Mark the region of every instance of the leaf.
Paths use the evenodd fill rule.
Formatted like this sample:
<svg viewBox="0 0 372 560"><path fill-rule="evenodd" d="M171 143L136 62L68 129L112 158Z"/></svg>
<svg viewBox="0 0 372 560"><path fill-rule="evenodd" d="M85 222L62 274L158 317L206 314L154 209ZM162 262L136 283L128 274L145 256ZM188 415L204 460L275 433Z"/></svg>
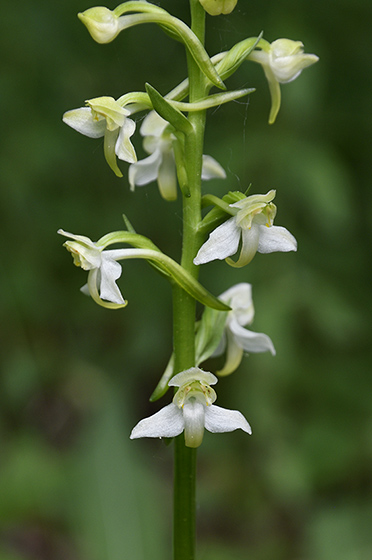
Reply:
<svg viewBox="0 0 372 560"><path fill-rule="evenodd" d="M187 118L158 92L150 84L146 83L146 90L149 96L154 109L159 115L173 126L177 130L184 133L185 135L189 135L194 130L192 125Z"/></svg>

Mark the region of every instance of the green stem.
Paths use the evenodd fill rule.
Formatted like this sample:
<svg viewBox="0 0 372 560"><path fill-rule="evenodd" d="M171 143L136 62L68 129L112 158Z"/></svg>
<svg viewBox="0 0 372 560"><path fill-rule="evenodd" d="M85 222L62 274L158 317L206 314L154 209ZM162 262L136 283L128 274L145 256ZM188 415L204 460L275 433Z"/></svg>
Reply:
<svg viewBox="0 0 372 560"><path fill-rule="evenodd" d="M189 114L189 119L195 131L185 138L185 157L189 196L183 195L183 241L181 265L197 279L199 269L192 263L201 242L198 226L201 220L201 176L205 121L205 111L198 111ZM195 560L195 503L196 469L196 449L186 448L183 433L175 440L174 483L174 515L173 560ZM176 285L173 289L174 329L173 339L175 362L174 373L182 371L195 365L195 323L196 303L194 299ZM194 59L188 54L189 85L189 102L196 102L206 96L205 81ZM204 45L205 12L198 0L190 0L191 18L191 29Z"/></svg>

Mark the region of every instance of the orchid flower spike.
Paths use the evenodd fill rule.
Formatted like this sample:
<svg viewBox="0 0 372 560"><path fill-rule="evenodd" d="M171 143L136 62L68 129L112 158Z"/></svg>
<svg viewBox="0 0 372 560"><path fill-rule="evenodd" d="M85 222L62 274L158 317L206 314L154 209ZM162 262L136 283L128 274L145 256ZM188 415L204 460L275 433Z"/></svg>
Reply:
<svg viewBox="0 0 372 560"><path fill-rule="evenodd" d="M63 121L71 127L81 133L91 138L97 138L104 137L104 152L107 163L119 178L123 176L117 164L116 156L120 159L129 163L134 163L137 159L135 151L130 139L135 130L135 122L127 117L130 113L129 110L121 106L114 98L105 96L92 99L85 101L88 106L68 111L63 116Z"/></svg>
<svg viewBox="0 0 372 560"><path fill-rule="evenodd" d="M207 13L213 16L224 14L228 14L232 12L237 4L237 0L199 0L201 4Z"/></svg>
<svg viewBox="0 0 372 560"><path fill-rule="evenodd" d="M275 190L271 190L265 195L252 195L229 205L231 209L236 209L236 215L232 217L212 231L207 241L203 244L194 260L194 264L200 265L217 259L221 260L225 259L229 265L239 268L244 266L250 262L257 252L264 253L297 251L297 241L288 230L279 226L272 226L276 213L276 207L272 202L276 194ZM240 256L235 263L230 257L238 251L241 240L241 249Z"/></svg>
<svg viewBox="0 0 372 560"><path fill-rule="evenodd" d="M176 166L173 149L173 142L175 139L168 122L158 115L155 111L151 111L144 120L141 127L140 132L144 137L143 146L146 152L150 154L147 158L132 164L129 168L129 181L132 191L137 186L142 186L154 181L157 181L160 193L163 198L170 201L177 199L177 179ZM218 162L210 156L204 155L203 157L202 180L208 180L214 178L225 178L226 174L224 170Z"/></svg>
<svg viewBox="0 0 372 560"><path fill-rule="evenodd" d="M105 245L100 246L99 244L92 241L87 237L73 234L59 228L58 233L70 239L63 244L72 255L75 265L85 270L89 271L88 282L82 289L84 293L88 292L95 301L102 306L109 308L119 308L124 307L128 304L124 299L116 283L120 277L123 269L116 259L120 252L118 251L105 250ZM122 253L126 251L122 249Z"/></svg>
<svg viewBox="0 0 372 560"><path fill-rule="evenodd" d="M258 353L270 351L272 355L276 354L274 346L269 336L265 334L253 332L243 327L252 324L254 317L254 309L252 297L252 289L251 284L245 283L241 283L232 287L218 297L231 307L231 311L228 312L223 336L213 356L218 356L226 352L226 360L223 368L216 373L220 376L224 376L230 374L236 370L240 364L243 357L243 352L252 353Z"/></svg>
<svg viewBox="0 0 372 560"><path fill-rule="evenodd" d="M270 124L274 123L280 108L281 100L280 84L288 83L294 80L301 74L302 70L320 60L315 54L305 54L302 41L295 41L287 39L278 39L270 44L263 40L260 41L261 51L255 50L249 54L248 59L257 62L261 64L268 82L271 96L272 104L269 120Z"/></svg>
<svg viewBox="0 0 372 560"><path fill-rule="evenodd" d="M217 396L211 385L216 384L218 380L212 373L204 371L197 367L193 367L174 376L169 382L169 386L179 387L173 398L173 402L151 416L140 421L134 428L130 436L131 439L144 437L159 438L165 437L170 438L177 436L184 431L186 446L195 448L201 445L204 433L204 428L213 433L231 432L237 429L241 429L251 435L251 428L247 421L239 411L222 408L212 404L216 400Z"/></svg>

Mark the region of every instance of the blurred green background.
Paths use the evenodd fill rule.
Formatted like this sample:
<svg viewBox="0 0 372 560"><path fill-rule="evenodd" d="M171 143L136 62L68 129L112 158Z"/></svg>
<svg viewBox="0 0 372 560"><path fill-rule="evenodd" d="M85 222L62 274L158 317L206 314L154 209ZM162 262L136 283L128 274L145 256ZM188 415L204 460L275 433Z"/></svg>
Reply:
<svg viewBox="0 0 372 560"><path fill-rule="evenodd" d="M172 449L155 440L129 442L128 435L137 421L170 401L168 396L152 406L147 400L170 355L171 345L171 306L169 288L143 261L123 265L122 290L130 305L117 313L100 308L78 291L87 276L73 265L56 232L59 227L95 238L123 226L121 215L124 211L137 229L174 257L180 256L181 202L164 203L154 184L130 192L126 178L118 180L105 164L101 142L83 137L61 123L63 111L82 106L85 99L143 89L146 80L164 94L186 76L184 51L153 25L131 29L107 46L94 43L75 15L93 5L83 1L45 2L20 0L16 3L2 2L0 93L3 128L1 144L1 291L0 560L170 560ZM237 271L220 262L203 266L200 278L216 295L241 280L252 282L256 316L251 329L271 335L278 354L249 356L233 376L218 383L218 405L241 410L252 424L254 434L207 434L199 453L198 508L198 559L205 560L366 560L372 558L371 501L372 418L370 348L371 279L370 275L371 193L370 187L372 6L370 0L306 1L274 0L259 3L241 0L230 17L208 18L207 49L211 55L263 30L268 41L283 37L304 41L306 51L320 55L320 62L282 89L282 108L275 126L267 125L270 95L260 67L246 63L228 83L229 87L257 87L248 104L240 101L209 112L205 152L215 157L227 169L228 180L204 185L217 194L253 185L252 192L263 193L277 188L277 225L285 225L299 241L298 254L257 255L250 266ZM160 5L188 20L188 2L163 0ZM133 140L142 158L140 135Z"/></svg>

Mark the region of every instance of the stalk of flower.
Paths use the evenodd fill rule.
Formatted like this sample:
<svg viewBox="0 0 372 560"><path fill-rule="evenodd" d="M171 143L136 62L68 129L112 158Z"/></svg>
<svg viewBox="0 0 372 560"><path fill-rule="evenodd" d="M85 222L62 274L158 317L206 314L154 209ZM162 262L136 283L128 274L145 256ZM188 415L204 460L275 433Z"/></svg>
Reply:
<svg viewBox="0 0 372 560"><path fill-rule="evenodd" d="M63 121L71 127L82 134L91 138L97 138L104 137L104 152L107 163L118 177L122 177L122 174L117 164L116 157L131 164L137 160L135 151L130 139L135 130L135 124L133 120L127 117L131 112L121 105L112 97L105 96L92 99L86 101L87 106L68 111L63 116Z"/></svg>
<svg viewBox="0 0 372 560"><path fill-rule="evenodd" d="M213 433L231 432L238 428L251 435L251 428L247 421L239 411L226 409L214 405L217 395L210 385L215 385L218 380L212 373L204 371L195 366L176 375L169 381L168 386L179 388L175 394L172 402L153 415L140 421L133 429L129 438L133 439L145 437L156 438L172 438L184 432L186 446L193 448L199 447L202 442L205 429Z"/></svg>
<svg viewBox="0 0 372 560"><path fill-rule="evenodd" d="M271 43L261 39L259 46L262 50L254 50L248 55L247 59L257 62L261 64L268 82L270 91L272 104L269 119L270 124L274 123L280 108L281 98L280 84L288 83L297 78L306 67L310 66L319 60L317 55L304 53L303 43L300 41L295 41L287 39L278 39Z"/></svg>
<svg viewBox="0 0 372 560"><path fill-rule="evenodd" d="M297 251L297 241L286 228L273 225L277 207L271 202L275 196L275 190L271 190L265 195L252 195L229 205L236 214L212 231L207 241L203 244L194 260L194 264L200 265L217 259L221 260L225 259L228 264L234 267L243 267L251 261L257 252L264 253ZM241 241L241 247L240 256L235 263L230 257L237 252Z"/></svg>
<svg viewBox="0 0 372 560"><path fill-rule="evenodd" d="M151 111L146 117L141 125L140 132L144 138L143 142L143 146L146 152L150 154L148 157L129 166L128 176L131 189L134 190L136 186L142 186L154 181L158 181L157 182L161 196L166 200L175 200L177 197L177 171L173 143L179 141L174 134L174 129L170 126L168 122L158 115L155 111ZM208 155L203 155L202 179L207 180L215 178L225 178L226 174L223 168L215 159Z"/></svg>

